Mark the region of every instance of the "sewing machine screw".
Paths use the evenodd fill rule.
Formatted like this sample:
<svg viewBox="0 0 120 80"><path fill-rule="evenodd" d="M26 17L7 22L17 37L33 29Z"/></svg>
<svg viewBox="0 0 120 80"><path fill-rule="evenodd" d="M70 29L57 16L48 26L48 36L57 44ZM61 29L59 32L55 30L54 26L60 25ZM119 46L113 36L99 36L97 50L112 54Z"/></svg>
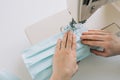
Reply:
<svg viewBox="0 0 120 80"><path fill-rule="evenodd" d="M120 31L115 34L119 37L120 37Z"/></svg>
<svg viewBox="0 0 120 80"><path fill-rule="evenodd" d="M92 5L90 12L93 13L95 9L95 4L93 7Z"/></svg>

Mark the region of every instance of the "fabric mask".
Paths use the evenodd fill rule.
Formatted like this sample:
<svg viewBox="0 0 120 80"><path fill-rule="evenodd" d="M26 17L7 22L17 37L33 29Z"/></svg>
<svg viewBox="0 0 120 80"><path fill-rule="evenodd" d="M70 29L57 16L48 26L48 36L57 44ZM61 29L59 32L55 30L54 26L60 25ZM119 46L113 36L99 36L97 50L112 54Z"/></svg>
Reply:
<svg viewBox="0 0 120 80"><path fill-rule="evenodd" d="M16 76L9 72L5 70L0 70L0 80L20 80L20 79L16 77Z"/></svg>
<svg viewBox="0 0 120 80"><path fill-rule="evenodd" d="M55 50L56 44L58 39L63 37L64 33L68 31L69 30L73 30L74 34L76 34L77 41L76 39L77 45L77 50L76 48L77 54L77 61L79 61L85 58L91 54L90 51L90 47L89 47L86 45L81 44L80 37L83 32L87 31L88 30L84 28L86 27L81 24L77 24L76 26L75 24L75 28L73 28L70 26L65 27L65 30L64 31L49 38L29 48L24 51L22 57L23 55L23 59L26 66L29 72L30 73L33 80L49 80L52 73L52 61Z"/></svg>

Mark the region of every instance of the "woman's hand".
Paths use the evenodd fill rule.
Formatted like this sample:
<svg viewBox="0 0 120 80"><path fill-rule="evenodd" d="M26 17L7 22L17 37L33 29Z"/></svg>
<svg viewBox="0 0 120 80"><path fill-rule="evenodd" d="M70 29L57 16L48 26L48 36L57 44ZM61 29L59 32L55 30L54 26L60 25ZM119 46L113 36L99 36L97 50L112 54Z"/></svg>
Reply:
<svg viewBox="0 0 120 80"><path fill-rule="evenodd" d="M50 80L70 80L71 78L75 73L78 69L78 66L76 60L76 36L70 31L65 34L63 39L61 41L60 39L58 40L54 56L53 63L53 73Z"/></svg>
<svg viewBox="0 0 120 80"><path fill-rule="evenodd" d="M118 55L120 54L120 38L115 35L114 35L110 33L104 32L106 31L98 30L89 30L88 32L84 32L82 36L81 35L82 43L90 46L98 46L104 48L104 49L103 53L102 51L91 50L93 53L97 55L106 57Z"/></svg>

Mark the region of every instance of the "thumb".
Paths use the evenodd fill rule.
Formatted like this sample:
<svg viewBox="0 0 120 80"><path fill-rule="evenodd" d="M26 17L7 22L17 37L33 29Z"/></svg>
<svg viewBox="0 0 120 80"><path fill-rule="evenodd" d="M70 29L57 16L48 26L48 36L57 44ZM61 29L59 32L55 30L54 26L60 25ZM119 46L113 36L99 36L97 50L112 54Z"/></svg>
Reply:
<svg viewBox="0 0 120 80"><path fill-rule="evenodd" d="M91 49L91 52L98 56L100 56L107 57L107 53L106 55L105 51L99 51Z"/></svg>

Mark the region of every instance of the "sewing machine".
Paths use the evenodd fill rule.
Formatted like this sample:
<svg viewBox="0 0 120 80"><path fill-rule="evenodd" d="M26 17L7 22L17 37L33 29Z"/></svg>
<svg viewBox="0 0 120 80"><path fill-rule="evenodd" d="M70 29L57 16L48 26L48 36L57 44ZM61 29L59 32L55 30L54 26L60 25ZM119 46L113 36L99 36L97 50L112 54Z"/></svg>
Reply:
<svg viewBox="0 0 120 80"><path fill-rule="evenodd" d="M72 23L74 22L79 23L85 23L86 20L89 19L90 16L94 14L94 12L100 8L102 6L108 3L114 2L115 1L119 1L117 0L67 0L67 5L68 3L67 7L68 5L68 10L74 21Z"/></svg>
<svg viewBox="0 0 120 80"><path fill-rule="evenodd" d="M116 5L118 9L119 9L119 0L117 3L109 4L110 3L118 0L67 0L67 9L64 10L53 15L41 20L41 21L38 22L27 27L25 31L29 40L30 40L31 44L34 44L47 38L59 32L60 32L61 27L64 28L65 26L71 24L69 25L73 26L73 24L82 23L84 23L88 29L101 29L113 23L117 23L118 26L120 22L119 13L120 15L119 11L112 5ZM46 36L42 36L41 33L45 35ZM104 4L108 4L104 6L103 6ZM44 31L45 30L47 31Z"/></svg>
<svg viewBox="0 0 120 80"><path fill-rule="evenodd" d="M74 24L81 23L83 23L89 29L104 29L114 33L114 32L119 31L120 21L120 2L116 2L112 4L109 4L113 1L117 1L118 0L67 0L67 4L68 8L64 10L46 18L38 22L27 27L25 31L30 42L33 45L55 34L60 32L61 27L65 27L67 25L71 25L71 27L74 27ZM94 55L91 56L80 62L79 67L80 68L79 70L73 78L72 80L90 80L88 79L97 80L118 80L120 79L119 72L120 74L119 68L120 64L120 60L119 56L115 57L109 58L98 57ZM87 1L83 3L82 5L83 1Z"/></svg>
<svg viewBox="0 0 120 80"><path fill-rule="evenodd" d="M119 0L67 0L67 5L69 14L72 16L72 21L70 23L71 27L75 28L73 27L75 27L74 24L80 23L85 24L88 19L102 6L106 4L114 2ZM109 25L105 27L105 26L102 28L101 29L106 31L109 32L113 33L119 36L120 38L120 28L116 23L113 23L109 24ZM108 28L109 27L111 28Z"/></svg>

